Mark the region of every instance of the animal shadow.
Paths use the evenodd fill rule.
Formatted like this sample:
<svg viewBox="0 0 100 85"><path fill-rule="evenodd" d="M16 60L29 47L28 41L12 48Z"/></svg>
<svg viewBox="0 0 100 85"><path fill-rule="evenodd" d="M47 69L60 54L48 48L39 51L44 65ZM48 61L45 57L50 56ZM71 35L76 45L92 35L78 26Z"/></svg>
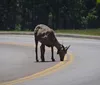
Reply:
<svg viewBox="0 0 100 85"><path fill-rule="evenodd" d="M49 62L54 63L58 62L56 63L61 62L65 62L69 60L59 61L60 60L56 61L58 60L54 61L47 61L41 62L43 61L36 62L35 60L35 63L51 63Z"/></svg>

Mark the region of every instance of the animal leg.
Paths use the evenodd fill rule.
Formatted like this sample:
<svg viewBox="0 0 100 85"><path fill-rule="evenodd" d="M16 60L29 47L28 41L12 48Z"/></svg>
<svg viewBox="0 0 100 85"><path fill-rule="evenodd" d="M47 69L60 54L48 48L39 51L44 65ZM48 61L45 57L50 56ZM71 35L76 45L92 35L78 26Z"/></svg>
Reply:
<svg viewBox="0 0 100 85"><path fill-rule="evenodd" d="M45 45L42 44L40 47L41 53L41 61L44 62L45 62L44 54L45 52Z"/></svg>
<svg viewBox="0 0 100 85"><path fill-rule="evenodd" d="M38 57L38 42L35 38L35 43L36 45L35 49L36 57L36 62L39 62Z"/></svg>
<svg viewBox="0 0 100 85"><path fill-rule="evenodd" d="M53 60L51 61L55 61L53 54L54 56L54 52L53 47L51 47L52 55L51 59Z"/></svg>

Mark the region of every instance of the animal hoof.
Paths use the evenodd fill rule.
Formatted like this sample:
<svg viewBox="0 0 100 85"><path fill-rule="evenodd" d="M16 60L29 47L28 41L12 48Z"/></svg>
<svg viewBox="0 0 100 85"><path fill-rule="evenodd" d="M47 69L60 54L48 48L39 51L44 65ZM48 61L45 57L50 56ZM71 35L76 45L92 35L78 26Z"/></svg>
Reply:
<svg viewBox="0 0 100 85"><path fill-rule="evenodd" d="M63 61L65 60L61 60L59 61Z"/></svg>
<svg viewBox="0 0 100 85"><path fill-rule="evenodd" d="M41 62L45 62L45 61L44 57L42 60L41 58Z"/></svg>
<svg viewBox="0 0 100 85"><path fill-rule="evenodd" d="M43 62L45 62L45 60L40 61Z"/></svg>
<svg viewBox="0 0 100 85"><path fill-rule="evenodd" d="M52 59L53 63L55 60L56 59Z"/></svg>
<svg viewBox="0 0 100 85"><path fill-rule="evenodd" d="M39 62L39 60L36 60L36 62Z"/></svg>

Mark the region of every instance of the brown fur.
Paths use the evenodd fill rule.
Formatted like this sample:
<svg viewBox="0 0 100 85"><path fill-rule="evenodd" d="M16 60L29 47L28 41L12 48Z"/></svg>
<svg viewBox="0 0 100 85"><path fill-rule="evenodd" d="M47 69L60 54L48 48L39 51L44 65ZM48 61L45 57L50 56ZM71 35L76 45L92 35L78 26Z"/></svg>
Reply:
<svg viewBox="0 0 100 85"><path fill-rule="evenodd" d="M60 56L60 60L63 61L64 57L64 54L65 56L67 49L70 47L66 48L58 42L57 38L56 38L53 30L47 26L42 24L40 24L36 26L34 30L35 41L36 47L35 49L36 53L36 60L38 63L38 52L37 54L38 50L38 47L37 49L38 45L38 41L41 42L41 47L40 45L41 53L41 59L44 63L45 59L44 56L45 50L45 46L51 47L52 55L51 59L53 60L51 61L55 61L54 57L53 56L53 47L55 46L58 50L57 54L61 55Z"/></svg>

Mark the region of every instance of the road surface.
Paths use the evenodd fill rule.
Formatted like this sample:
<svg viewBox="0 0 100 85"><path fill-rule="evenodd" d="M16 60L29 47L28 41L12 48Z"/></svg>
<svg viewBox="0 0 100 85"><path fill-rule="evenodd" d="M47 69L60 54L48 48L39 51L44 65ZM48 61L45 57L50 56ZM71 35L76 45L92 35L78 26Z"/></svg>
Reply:
<svg viewBox="0 0 100 85"><path fill-rule="evenodd" d="M32 79L31 78L27 80L28 79L22 80L24 81L11 82L10 85L100 85L100 49L100 40L87 39L73 38L62 37L58 37L58 40L65 45L71 45L71 49L70 47L69 52L71 54L73 59L71 63L67 65L67 64L62 68L61 69L56 71L51 74L43 76L38 78ZM10 68L15 68L14 70L9 70L9 72L3 75L3 72L5 72L7 68L8 69L7 63L3 64L3 61L1 60L5 60L5 58L4 58L0 56L0 75L1 82L5 82L7 80L7 81L12 79L13 78L8 79L8 78L12 76L14 77L13 74L17 74L18 76L16 77L20 77L20 75L24 72L25 76L32 74L32 70L34 73L34 69L32 68L34 59L32 56L33 54L34 56L33 52L34 50L32 46L21 46L17 45L17 46L9 44L10 45L2 44L0 46L1 55L5 55L5 56L9 55L12 56L16 56L16 58L11 58L11 60L9 60L9 57L7 57L6 62L10 63L9 64L9 66L12 62L16 64L11 66L13 67ZM10 42L14 42L24 44L30 44L34 43L34 41L31 35L28 36L24 35L26 36L21 35L21 36L16 35L10 36L12 35L6 36L7 35L4 35L0 36L0 42L6 42L6 43ZM44 64L46 65L46 68L49 64L49 67L55 65L53 64L57 64L59 60L57 56L57 62L54 63L50 62L46 63L35 63L35 66L33 67L38 67L38 71L41 70L41 65L39 68L39 65ZM15 67L16 66L17 68L21 68L22 69L19 71L17 72ZM46 54L49 55L49 51L48 50ZM5 53L5 51L8 53L7 55L3 53ZM9 74L7 78L4 76L7 76L8 73L10 73ZM11 52L12 53L11 51L15 52L12 55ZM6 51L8 51L8 49L11 53L10 53ZM23 70L24 67L24 71L22 72L21 70ZM27 51L27 55L25 54ZM18 55L16 54L20 54L20 56ZM29 71L28 73L27 75L27 71ZM44 65L43 70L45 67ZM24 51L24 52L22 51L23 49ZM4 77L3 81L2 79ZM2 78L1 75L3 76ZM48 58L47 60L49 60ZM17 55L14 55L15 54ZM13 60L15 61L12 61ZM19 65L20 64L22 65ZM23 67L20 67L21 66ZM17 73L14 73L15 72Z"/></svg>

